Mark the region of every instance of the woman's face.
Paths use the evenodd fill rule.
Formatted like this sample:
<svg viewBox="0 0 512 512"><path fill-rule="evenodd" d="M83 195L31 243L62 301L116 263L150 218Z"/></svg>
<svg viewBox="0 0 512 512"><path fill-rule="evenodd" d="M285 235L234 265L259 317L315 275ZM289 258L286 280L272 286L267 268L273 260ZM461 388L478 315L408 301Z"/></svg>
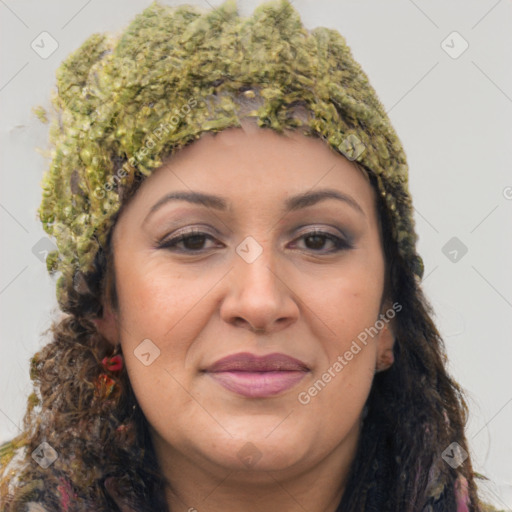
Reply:
<svg viewBox="0 0 512 512"><path fill-rule="evenodd" d="M210 133L183 150L146 179L117 221L113 237L114 257L119 311L107 313L101 327L113 343L120 342L135 395L150 425L157 453L165 460L190 461L212 470L229 469L304 471L329 457L334 462L354 453L363 407L369 393L377 363L389 359L393 341L390 322L375 335L375 324L390 305L381 305L384 280L384 263L373 189L353 163L329 149L323 141L292 132L289 139L270 130L235 128L214 135ZM251 367L246 358L213 368L219 359L242 353L256 355L283 354L303 364L282 366L276 358ZM208 195L201 204L193 194ZM182 199L170 197L180 192Z"/></svg>

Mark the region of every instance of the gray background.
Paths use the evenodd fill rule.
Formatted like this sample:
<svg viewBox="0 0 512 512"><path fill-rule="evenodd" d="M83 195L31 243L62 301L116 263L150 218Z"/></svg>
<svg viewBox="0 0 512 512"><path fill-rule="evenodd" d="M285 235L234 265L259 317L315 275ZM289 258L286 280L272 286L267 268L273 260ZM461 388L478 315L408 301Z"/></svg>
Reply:
<svg viewBox="0 0 512 512"><path fill-rule="evenodd" d="M426 264L424 288L435 309L437 321L446 342L450 371L467 392L470 410L467 434L475 469L489 477L492 482L480 486L483 497L501 509L512 510L512 440L512 387L510 365L512 358L512 240L511 236L512 204L512 70L510 63L512 4L503 0L457 1L345 1L294 0L306 27L325 26L337 29L343 35L377 91L405 147L410 169L410 187L414 201L420 252ZM48 162L34 148L46 149L47 128L31 114L32 105L48 106L57 66L93 32L118 31L151 2L144 0L76 0L58 1L0 0L1 75L0 84L1 177L0 210L2 261L0 272L1 340L0 377L0 442L17 434L31 387L28 373L30 356L47 341L41 334L57 311L54 293L55 286L37 252L48 243L36 215L41 196L40 181ZM248 16L260 1L239 0L239 12ZM40 33L47 31L59 46L51 55L39 55L30 45L39 44L39 53L51 50L50 39ZM464 41L450 34L456 30L470 46L458 56ZM188 2L208 8L206 0ZM222 2L210 0L212 6Z"/></svg>

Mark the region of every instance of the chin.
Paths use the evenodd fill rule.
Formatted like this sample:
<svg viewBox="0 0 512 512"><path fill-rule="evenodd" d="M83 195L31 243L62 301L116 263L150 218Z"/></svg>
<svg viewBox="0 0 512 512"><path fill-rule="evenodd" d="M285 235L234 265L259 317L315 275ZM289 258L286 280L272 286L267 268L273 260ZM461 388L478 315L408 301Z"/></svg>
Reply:
<svg viewBox="0 0 512 512"><path fill-rule="evenodd" d="M259 429L258 435L247 435L226 439L225 442L215 443L216 448L215 453L210 452L206 455L213 463L220 464L233 471L258 471L262 472L271 471L282 471L294 466L305 456L305 445L300 441L304 438L297 432L293 435L285 430L279 435L274 436L275 430L272 434L272 428ZM253 431L254 427L248 430Z"/></svg>

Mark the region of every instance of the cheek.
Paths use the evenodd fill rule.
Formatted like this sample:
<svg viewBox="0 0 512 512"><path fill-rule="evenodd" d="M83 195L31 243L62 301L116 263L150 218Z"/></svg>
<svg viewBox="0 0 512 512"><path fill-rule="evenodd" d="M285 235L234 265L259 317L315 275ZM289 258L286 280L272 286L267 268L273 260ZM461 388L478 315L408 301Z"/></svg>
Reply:
<svg viewBox="0 0 512 512"><path fill-rule="evenodd" d="M324 283L316 288L315 299L321 315L334 332L336 340L340 342L338 348L343 348L343 344L349 339L357 337L360 332L374 324L378 317L382 297L383 281L383 262L376 258L370 260L355 260L342 268L337 274L333 273L335 277L329 280L328 284ZM307 295L311 298L311 292Z"/></svg>
<svg viewBox="0 0 512 512"><path fill-rule="evenodd" d="M323 351L325 356L315 370L315 377L309 388L305 388L301 403L309 402L307 406L338 423L359 413L369 393L374 375L377 346L373 330L379 314L383 282L383 262L376 259L347 266L326 286L310 287L308 294L310 308L318 313L330 334L323 341Z"/></svg>
<svg viewBox="0 0 512 512"><path fill-rule="evenodd" d="M121 341L129 379L138 402L146 418L153 424L168 424L170 411L186 416L189 409L187 402L193 399L183 390L189 387L187 368L187 355L190 348L190 341L197 337L197 331L202 328L198 316L200 309L197 305L199 300L199 290L189 281L153 262L146 261L139 266L137 271L132 270L125 272L123 281L118 285L119 305L122 315L121 322L122 326ZM146 353L151 354L145 358L152 362L146 366L143 361ZM141 351L141 343L146 343L147 349Z"/></svg>
<svg viewBox="0 0 512 512"><path fill-rule="evenodd" d="M196 272L184 272L161 257L147 257L134 255L130 262L120 257L117 261L119 278L117 284L119 306L121 314L121 342L130 380L142 407L144 403L151 404L156 400L157 393L159 402L174 403L177 396L183 395L178 382L187 387L190 376L190 358L194 351L194 340L198 339L205 324L212 314L208 301L202 300L218 279L211 280L208 276L199 280ZM149 347L142 354L151 353L145 358L153 362L146 367L137 356L141 356L141 343L145 343Z"/></svg>
<svg viewBox="0 0 512 512"><path fill-rule="evenodd" d="M345 282L342 286L337 287L330 295L323 295L324 306L322 315L332 334L329 340L325 340L324 349L327 359L326 368L320 368L322 374L330 369L330 373L343 374L343 379L338 379L338 383L348 388L358 387L359 382L363 383L373 376L377 347L375 339L371 334L379 313L380 293L368 288L363 281L355 280L349 284Z"/></svg>
<svg viewBox="0 0 512 512"><path fill-rule="evenodd" d="M170 334L177 325L182 329L183 323L179 320L197 304L199 299L195 274L187 272L188 279L178 269L165 265L161 258L157 258L155 254L146 259L142 256L136 257L128 263L120 259L119 263L118 298L123 322L131 336L154 338L156 340L162 341L166 334Z"/></svg>
<svg viewBox="0 0 512 512"><path fill-rule="evenodd" d="M360 281L353 281L350 287L348 283L329 294L318 295L318 305L323 302L322 318L332 334L322 341L323 356L315 368L311 381L298 390L298 402L305 407L304 413L311 417L321 417L333 438L350 429L361 412L370 391L374 375L377 347L375 340L367 332L377 319L380 295L369 291Z"/></svg>

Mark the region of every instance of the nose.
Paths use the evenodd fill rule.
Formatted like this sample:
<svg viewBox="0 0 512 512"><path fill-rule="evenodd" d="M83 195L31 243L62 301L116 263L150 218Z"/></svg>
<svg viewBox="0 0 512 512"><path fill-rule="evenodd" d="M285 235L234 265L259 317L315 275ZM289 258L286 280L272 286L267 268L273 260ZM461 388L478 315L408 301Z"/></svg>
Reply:
<svg viewBox="0 0 512 512"><path fill-rule="evenodd" d="M293 290L293 285L288 283L282 267L277 268L274 257L270 248L266 247L256 260L249 263L235 253L234 267L228 275L227 290L220 309L221 319L235 326L246 328L254 332L267 333L279 331L296 322L299 316L299 308Z"/></svg>

